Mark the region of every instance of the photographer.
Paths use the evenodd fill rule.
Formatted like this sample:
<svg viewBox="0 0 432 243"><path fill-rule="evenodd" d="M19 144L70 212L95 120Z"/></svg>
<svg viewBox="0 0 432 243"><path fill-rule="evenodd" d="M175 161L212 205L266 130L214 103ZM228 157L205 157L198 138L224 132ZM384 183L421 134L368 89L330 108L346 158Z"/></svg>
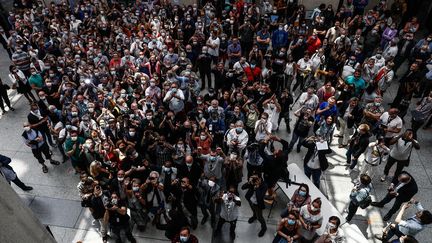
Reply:
<svg viewBox="0 0 432 243"><path fill-rule="evenodd" d="M349 147L346 153L347 160L347 164L351 170L354 169L358 162L358 159L362 153L366 150L369 144L369 126L366 124L360 124L357 131L355 133L351 138L350 140Z"/></svg>
<svg viewBox="0 0 432 243"><path fill-rule="evenodd" d="M105 204L105 208L108 212L108 218L113 237L115 238L117 242L121 242L120 231L124 230L127 238L131 243L135 243L136 241L132 234L129 222L130 217L127 214L127 208L125 203L120 199L116 193L113 193L109 201Z"/></svg>
<svg viewBox="0 0 432 243"><path fill-rule="evenodd" d="M260 156L259 151L259 146L257 143L253 143L246 147L246 151L243 157L247 164L247 178L248 178L254 174L261 175L262 171L263 158Z"/></svg>
<svg viewBox="0 0 432 243"><path fill-rule="evenodd" d="M390 229L386 232L384 232L382 236L374 236L383 242L388 242L395 234L399 238L406 236L411 236L412 238L420 232L424 230L425 226L432 223L432 215L430 211L424 209L420 203L416 199L412 199L403 205L398 214L393 224L390 225ZM402 219L406 210L413 205L416 207L416 211L418 211L414 215L409 218L405 220Z"/></svg>
<svg viewBox="0 0 432 243"><path fill-rule="evenodd" d="M258 234L259 237L263 237L267 229L266 223L264 219L262 214L262 210L265 209L264 199L267 189L267 185L263 181L261 177L257 175L254 175L249 178L249 181L242 186L242 190L247 190L245 197L249 203L251 209L253 213L253 216L249 218L248 223L250 224L254 222L257 218L261 225L261 229Z"/></svg>
<svg viewBox="0 0 432 243"><path fill-rule="evenodd" d="M241 205L241 198L234 194L236 193L236 192L234 187L230 187L229 190L220 197L221 209L218 222L214 233L216 235L220 233L222 228L223 224L227 222L230 223L230 235L232 239L235 239L235 230L237 221L239 214L239 208Z"/></svg>

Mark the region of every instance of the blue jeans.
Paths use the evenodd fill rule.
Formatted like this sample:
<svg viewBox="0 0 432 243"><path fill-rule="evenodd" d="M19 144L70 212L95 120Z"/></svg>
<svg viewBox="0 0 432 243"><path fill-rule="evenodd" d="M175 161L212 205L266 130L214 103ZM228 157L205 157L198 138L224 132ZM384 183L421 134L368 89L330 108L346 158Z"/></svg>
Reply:
<svg viewBox="0 0 432 243"><path fill-rule="evenodd" d="M292 138L289 144L288 150L291 151L293 148L296 142L298 141L297 146L297 148L300 148L302 143L305 139L305 137L302 137L296 134L296 132L293 132Z"/></svg>
<svg viewBox="0 0 432 243"><path fill-rule="evenodd" d="M321 169L312 169L310 168L306 165L304 165L304 171L305 175L309 178L311 178L312 175L312 181L315 186L319 189L320 187L320 177L322 172Z"/></svg>

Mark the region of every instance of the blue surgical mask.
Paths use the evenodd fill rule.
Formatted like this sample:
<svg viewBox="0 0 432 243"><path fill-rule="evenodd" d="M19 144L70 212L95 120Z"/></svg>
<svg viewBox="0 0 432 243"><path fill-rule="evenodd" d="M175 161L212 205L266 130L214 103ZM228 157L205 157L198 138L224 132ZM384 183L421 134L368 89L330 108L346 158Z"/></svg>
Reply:
<svg viewBox="0 0 432 243"><path fill-rule="evenodd" d="M288 218L288 223L289 225L293 225L297 222L295 220L289 219Z"/></svg>
<svg viewBox="0 0 432 243"><path fill-rule="evenodd" d="M306 195L306 192L302 191L299 191L298 194L303 197L307 196Z"/></svg>
<svg viewBox="0 0 432 243"><path fill-rule="evenodd" d="M237 128L236 129L237 134L238 133L242 133L243 132L243 128L239 127Z"/></svg>
<svg viewBox="0 0 432 243"><path fill-rule="evenodd" d="M184 236L180 236L180 242L187 242L188 241L188 237Z"/></svg>

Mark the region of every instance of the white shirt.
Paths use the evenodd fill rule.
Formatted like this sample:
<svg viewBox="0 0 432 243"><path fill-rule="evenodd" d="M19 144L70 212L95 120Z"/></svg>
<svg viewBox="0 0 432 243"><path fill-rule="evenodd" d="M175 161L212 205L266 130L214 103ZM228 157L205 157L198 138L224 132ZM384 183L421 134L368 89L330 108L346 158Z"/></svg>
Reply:
<svg viewBox="0 0 432 243"><path fill-rule="evenodd" d="M260 120L256 121L255 125L255 129L257 129L258 126L261 126L256 133L256 134L255 138L257 142L258 141L265 139L266 135L267 137L267 133L270 134L271 134L272 128L272 124L268 119L267 122L264 124L262 124L261 118Z"/></svg>
<svg viewBox="0 0 432 243"><path fill-rule="evenodd" d="M316 109L317 108L319 103L319 99L317 95L316 94L312 94L310 97L307 93L308 92L303 92L305 93L302 93L299 99L299 102L300 106L304 106L306 108L310 108L314 113Z"/></svg>
<svg viewBox="0 0 432 243"><path fill-rule="evenodd" d="M307 61L304 60L304 58L302 58L297 62L297 66L298 65L300 69L304 70L307 69L311 69L312 65L312 61L310 59Z"/></svg>
<svg viewBox="0 0 432 243"><path fill-rule="evenodd" d="M409 156L410 157L413 146L412 142L408 141L405 141L401 138L400 138L392 148L390 152L390 156L397 160L408 160Z"/></svg>
<svg viewBox="0 0 432 243"><path fill-rule="evenodd" d="M285 74L288 75L293 75L294 73L294 62L290 62L292 63L286 63L285 70Z"/></svg>
<svg viewBox="0 0 432 243"><path fill-rule="evenodd" d="M231 146L231 142L234 140L238 141L238 143L237 147L241 149L245 148L247 144L248 140L248 134L243 128L243 131L239 134L237 133L235 128L234 128L230 130L227 135L227 142L228 146Z"/></svg>
<svg viewBox="0 0 432 243"><path fill-rule="evenodd" d="M208 47L208 54L212 56L219 56L219 50L220 40L218 36L216 39L214 39L211 37L207 40L207 44L210 45L217 45L215 46L217 47L213 48L209 46Z"/></svg>
<svg viewBox="0 0 432 243"><path fill-rule="evenodd" d="M276 107L275 106L272 110L269 106L269 104L266 104L268 105L264 108L264 112L266 112L269 116L268 120L272 123L272 129L273 131L277 129L278 129L278 121L280 113L281 112L278 112Z"/></svg>
<svg viewBox="0 0 432 243"><path fill-rule="evenodd" d="M391 119L388 112L385 112L381 115L380 119L382 124L387 126L389 128L397 128L402 129L403 124L402 120L399 116L395 117L397 118ZM396 136L400 134L401 132L402 131L398 132L400 133L386 132L385 136L386 138Z"/></svg>

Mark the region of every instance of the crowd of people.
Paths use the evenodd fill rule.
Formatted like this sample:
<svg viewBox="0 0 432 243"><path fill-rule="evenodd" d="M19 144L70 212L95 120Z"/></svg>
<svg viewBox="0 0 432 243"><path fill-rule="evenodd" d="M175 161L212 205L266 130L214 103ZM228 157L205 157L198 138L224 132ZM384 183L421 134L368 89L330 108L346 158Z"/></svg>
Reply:
<svg viewBox="0 0 432 243"><path fill-rule="evenodd" d="M407 18L406 1L397 0L390 5L383 1L367 10L368 0L349 0L337 10L330 4L320 4L307 19L304 6L294 1L203 1L186 7L165 0L128 2L84 0L46 4L42 1L15 1L6 26L0 29L2 42L12 62L9 70L10 86L0 82L0 108L6 112L3 102L13 111L5 90L12 88L25 97L31 107L21 135L46 174L49 169L44 160L55 166L69 161L80 178L78 188L83 207L88 207L99 226L103 242L107 242L108 226L112 237L121 242L120 232L124 231L129 241L136 242L131 232L131 225L143 231L150 227L162 230L172 242L199 242L189 231L209 222L214 229L213 237L222 234L224 222L230 224L230 236L234 239L239 210L247 202L251 210L250 225L257 220L262 227L257 236L262 237L268 229L263 214L267 201L274 200L277 181L289 181L288 158L295 145L297 154L304 148L304 172L319 189L321 174L329 168L330 145L336 136L339 148L346 149L347 170L361 172L350 197L346 221L350 221L359 207L382 207L395 198L395 204L383 218L386 222L402 207L396 221L380 239L387 243L395 235L403 242L416 242L415 235L431 222L431 214L413 198L418 191L415 179L404 169L409 165L412 149L421 149L416 134L421 127L428 128L432 122L428 119L432 111L432 34L419 36L420 26L416 17ZM339 217L333 216L323 222L320 198L310 198L308 185L304 184L297 189L281 217L273 243L310 242L345 242ZM396 167L387 196L379 202L370 202L371 179L379 172L381 182L386 182L395 163ZM388 109L382 100L389 86L399 86ZM420 212L408 220L402 220L403 211L414 203ZM399 78L395 73L404 64L409 69ZM53 149L60 151L62 161L53 160ZM322 236L315 233L323 224L327 225ZM383 172L376 171L380 163L387 163ZM203 217L198 221L198 207ZM243 189L246 201L239 196ZM405 118L410 112L411 122Z"/></svg>

